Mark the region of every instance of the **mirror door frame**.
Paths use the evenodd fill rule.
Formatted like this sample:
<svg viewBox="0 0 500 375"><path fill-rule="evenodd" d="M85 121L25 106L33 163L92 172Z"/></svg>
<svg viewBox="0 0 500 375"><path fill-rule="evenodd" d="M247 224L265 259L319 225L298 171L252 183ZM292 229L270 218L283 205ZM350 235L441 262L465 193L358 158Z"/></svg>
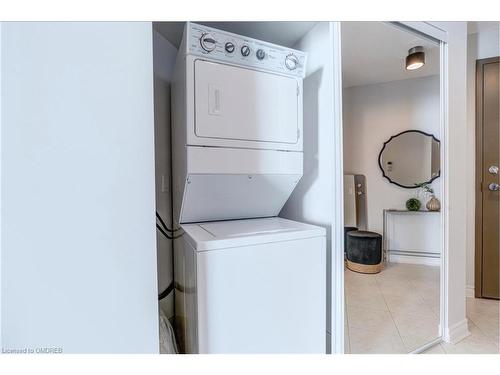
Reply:
<svg viewBox="0 0 500 375"><path fill-rule="evenodd" d="M457 314L460 320L456 323L450 324L450 313L449 309L450 299L450 264L449 260L450 226L450 212L448 198L450 186L449 166L450 162L449 147L449 121L450 113L455 119L462 120L461 116L465 113L460 112L458 103L450 103L449 88L450 65L448 60L450 31L446 29L446 23L437 25L426 22L387 22L395 27L418 34L439 44L440 50L440 107L441 175L443 182L441 186L441 196L442 206L441 217L442 233L441 246L442 250L440 280L440 318L439 337L411 353L420 353L442 341L451 342L456 342L469 335L465 315L465 283L463 293L463 307L462 304L460 290L452 296L452 302L459 307L454 313L454 318ZM342 89L341 30L341 21L330 22L330 30L332 45L333 92L334 130L333 144L334 148L334 202L332 220L332 246L331 269L333 274L331 280L332 299L331 318L332 325L331 342L332 353L341 354L345 353L344 342L345 337L344 326L345 310L344 289L344 243L343 228L344 224L343 211L343 156ZM450 25L450 29L455 39L454 43L459 47L459 39L462 35L458 26ZM454 280L460 277L459 271L454 269L452 276ZM463 229L454 227L453 233ZM455 54L459 50L454 47ZM465 208L465 204L458 209Z"/></svg>

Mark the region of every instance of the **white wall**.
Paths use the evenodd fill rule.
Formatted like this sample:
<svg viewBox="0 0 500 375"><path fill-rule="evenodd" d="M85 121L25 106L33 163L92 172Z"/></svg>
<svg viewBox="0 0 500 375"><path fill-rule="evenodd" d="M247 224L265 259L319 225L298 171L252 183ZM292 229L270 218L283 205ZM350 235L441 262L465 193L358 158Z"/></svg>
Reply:
<svg viewBox="0 0 500 375"><path fill-rule="evenodd" d="M59 347L66 353L158 353L158 334L154 181L153 76L151 24L138 22L88 23L2 23L1 38L2 63L1 70L1 147L2 173L1 177L2 345L4 349Z"/></svg>
<svg viewBox="0 0 500 375"><path fill-rule="evenodd" d="M326 47L331 45L329 26L328 22L320 22L293 48L308 52L306 75L304 82L304 175L281 212L280 216L312 224L319 225L327 229L327 259L325 265L328 270L327 277L328 293L327 307L331 307L331 271L329 266L331 261L331 228L333 217L332 209L333 205L333 155L334 123L332 107L333 103L333 69L331 57L332 50ZM327 329L330 333L330 311L327 311ZM328 346L331 340L325 337Z"/></svg>
<svg viewBox="0 0 500 375"><path fill-rule="evenodd" d="M428 199L417 189L405 189L391 183L383 176L378 164L378 157L383 144L392 136L406 130L420 130L433 135L439 139L440 126L439 119L440 112L439 83L439 76L426 77L354 87L344 89L343 101L344 127L344 168L346 174L362 174L366 176L367 221L368 230L383 233L383 209L405 209L406 200L417 195L424 206ZM439 248L440 232L435 230L435 220L429 216L413 216L407 225L415 225L425 220L425 234L429 234L432 238L431 244L437 243ZM432 184L438 198L442 178L437 178ZM410 249L417 250L423 245L422 244L405 244Z"/></svg>
<svg viewBox="0 0 500 375"><path fill-rule="evenodd" d="M167 226L172 229L171 167L170 118L170 89L175 61L177 54L177 49L158 32L153 30L153 53L154 75L154 105L155 127L155 170L156 208ZM158 230L157 233L158 289L160 293L166 289L173 280L172 245L172 241L167 239ZM171 318L174 314L173 293L160 302L160 306L165 310L166 315Z"/></svg>
<svg viewBox="0 0 500 375"><path fill-rule="evenodd" d="M467 163L466 167L467 171L467 238L466 246L467 256L467 269L466 278L467 292L471 297L474 293L475 234L475 133L475 124L476 76L476 60L481 59L498 56L500 55L500 32L499 27L486 30L482 30L477 33L469 34L467 40Z"/></svg>

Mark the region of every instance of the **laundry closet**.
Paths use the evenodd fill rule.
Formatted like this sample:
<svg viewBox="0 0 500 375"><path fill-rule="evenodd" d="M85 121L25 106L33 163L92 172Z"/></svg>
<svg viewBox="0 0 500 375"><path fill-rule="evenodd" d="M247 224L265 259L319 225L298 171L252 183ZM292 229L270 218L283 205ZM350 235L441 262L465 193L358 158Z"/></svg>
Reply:
<svg viewBox="0 0 500 375"><path fill-rule="evenodd" d="M182 353L321 353L330 352L331 227L333 216L333 76L331 30L328 22L158 22L153 25L155 144L158 282L160 317L160 352L171 352L174 332L178 351Z"/></svg>
<svg viewBox="0 0 500 375"><path fill-rule="evenodd" d="M445 272L432 273L433 290L424 279L418 288L409 286L421 272L405 282L376 286L394 297L376 299L414 316L420 296L428 302L428 319L439 319L433 341L458 342L468 335L464 281L466 244L473 243L473 216L467 206L465 180L473 181L466 159L464 135L475 127L465 122L467 22L355 23L349 42L349 24L329 22L0 22L1 86L1 251L0 346L8 352L106 353L327 352L357 352L349 340L359 331L350 306L358 304L358 318L369 314L377 328L381 322L360 303L349 279L344 285L344 247L342 171L350 174L347 192L365 194L365 202L351 199L345 223L386 235L387 242L374 246L376 255L387 254L391 260L438 261ZM391 178L403 159L388 155L388 144L409 134L432 141L429 161L435 197L419 177L409 185ZM426 187L424 204L443 211L408 212L403 208L419 206L401 185L414 188L413 182ZM355 70L356 79L380 78L377 67L389 75L383 82L350 83L343 72ZM440 76L393 80L392 74L417 75L434 66ZM417 234L413 221L439 232L439 236ZM418 294L415 305L403 303L396 297ZM406 349L416 345L411 335L401 334ZM442 175L434 169L439 141ZM393 271L429 265L400 263ZM393 325L409 322L423 323L423 319L393 319ZM392 37L369 30L373 27L392 30ZM425 245L430 240L442 238L439 248ZM382 131L373 132L375 113ZM393 275L385 269L376 278ZM369 199L378 191L384 199ZM432 88L432 96L419 95ZM364 295L373 300L371 290ZM402 224L393 230L395 220Z"/></svg>

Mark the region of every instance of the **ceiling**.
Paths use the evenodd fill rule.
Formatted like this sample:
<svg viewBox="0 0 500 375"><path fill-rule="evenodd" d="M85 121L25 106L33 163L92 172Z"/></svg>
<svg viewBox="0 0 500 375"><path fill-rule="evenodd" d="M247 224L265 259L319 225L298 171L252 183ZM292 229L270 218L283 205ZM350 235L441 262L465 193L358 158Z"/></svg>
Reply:
<svg viewBox="0 0 500 375"><path fill-rule="evenodd" d="M470 34L488 31L493 30L499 30L500 26L500 22L496 21L468 21L467 24L468 34Z"/></svg>
<svg viewBox="0 0 500 375"><path fill-rule="evenodd" d="M288 47L292 47L309 31L313 28L316 22L302 21L256 21L248 22L198 22L197 23L223 30L245 36ZM154 28L176 47L179 47L182 37L185 22L154 22Z"/></svg>
<svg viewBox="0 0 500 375"><path fill-rule="evenodd" d="M348 87L364 85L408 79L439 74L439 46L433 42L422 37L383 22L341 22L342 48L343 86ZM415 46L423 46L426 54L426 64L420 69L409 71L405 69L405 59L409 49Z"/></svg>

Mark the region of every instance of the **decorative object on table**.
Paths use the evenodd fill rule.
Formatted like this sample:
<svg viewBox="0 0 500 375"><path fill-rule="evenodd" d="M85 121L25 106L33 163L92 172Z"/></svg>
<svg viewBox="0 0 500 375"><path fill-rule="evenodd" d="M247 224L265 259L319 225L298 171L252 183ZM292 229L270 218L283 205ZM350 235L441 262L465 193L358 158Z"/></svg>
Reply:
<svg viewBox="0 0 500 375"><path fill-rule="evenodd" d="M426 195L431 196L426 205L426 208L430 211L440 211L441 206L439 201L435 196L435 195L434 191L429 182L422 182L424 183L417 184L422 190Z"/></svg>
<svg viewBox="0 0 500 375"><path fill-rule="evenodd" d="M440 211L441 205L439 200L434 196L432 196L430 200L427 202L426 207L429 211Z"/></svg>
<svg viewBox="0 0 500 375"><path fill-rule="evenodd" d="M421 201L416 198L411 198L406 201L406 208L410 211L419 211L421 207Z"/></svg>
<svg viewBox="0 0 500 375"><path fill-rule="evenodd" d="M379 273L382 268L382 236L378 233L367 231L361 231L351 231L347 233L346 250L347 268L353 271L363 273Z"/></svg>

